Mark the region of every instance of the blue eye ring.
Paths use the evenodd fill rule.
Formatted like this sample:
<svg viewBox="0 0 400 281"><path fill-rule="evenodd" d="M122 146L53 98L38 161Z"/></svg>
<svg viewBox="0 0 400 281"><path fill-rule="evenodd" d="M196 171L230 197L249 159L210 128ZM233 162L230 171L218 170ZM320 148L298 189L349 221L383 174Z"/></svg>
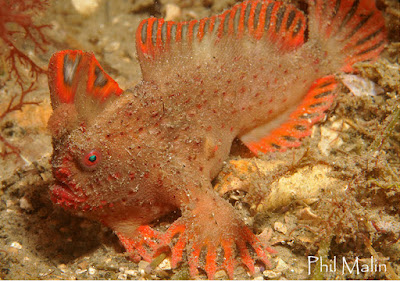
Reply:
<svg viewBox="0 0 400 281"><path fill-rule="evenodd" d="M83 160L83 164L85 167L92 168L96 166L100 161L101 160L101 156L100 152L94 149L84 155Z"/></svg>

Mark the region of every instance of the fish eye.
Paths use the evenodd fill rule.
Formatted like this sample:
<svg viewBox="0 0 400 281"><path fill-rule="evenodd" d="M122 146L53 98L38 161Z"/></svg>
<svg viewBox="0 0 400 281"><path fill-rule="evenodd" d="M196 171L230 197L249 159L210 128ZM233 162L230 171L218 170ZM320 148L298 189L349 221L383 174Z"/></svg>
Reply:
<svg viewBox="0 0 400 281"><path fill-rule="evenodd" d="M101 155L99 151L95 150L92 150L90 151L84 155L83 160L83 165L88 168L93 168L96 166L97 166L101 159Z"/></svg>

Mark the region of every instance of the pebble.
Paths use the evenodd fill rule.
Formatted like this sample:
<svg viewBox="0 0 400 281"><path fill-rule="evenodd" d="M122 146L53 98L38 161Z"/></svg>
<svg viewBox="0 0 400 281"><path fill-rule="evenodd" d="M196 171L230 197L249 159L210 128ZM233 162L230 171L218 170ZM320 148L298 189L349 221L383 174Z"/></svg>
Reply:
<svg viewBox="0 0 400 281"><path fill-rule="evenodd" d="M90 266L88 269L88 274L90 275L94 275L96 273L96 269L95 268Z"/></svg>
<svg viewBox="0 0 400 281"><path fill-rule="evenodd" d="M139 273L143 276L147 274L147 271L146 270L150 263L142 260L143 261L140 261L138 265L139 271Z"/></svg>
<svg viewBox="0 0 400 281"><path fill-rule="evenodd" d="M85 260L83 261L78 264L78 268L81 269L87 269L88 265L88 262Z"/></svg>
<svg viewBox="0 0 400 281"><path fill-rule="evenodd" d="M134 276L138 275L138 271L136 270L125 270L125 272L124 273L131 276Z"/></svg>
<svg viewBox="0 0 400 281"><path fill-rule="evenodd" d="M120 275L119 273L117 279L120 280L127 280L127 274L124 273L120 273Z"/></svg>
<svg viewBox="0 0 400 281"><path fill-rule="evenodd" d="M268 279L279 279L282 275L282 273L280 272L276 272L272 270L267 270L263 272L263 275Z"/></svg>
<svg viewBox="0 0 400 281"><path fill-rule="evenodd" d="M22 245L20 243L16 242L12 242L10 246L13 248L18 249L18 250L22 249Z"/></svg>
<svg viewBox="0 0 400 281"><path fill-rule="evenodd" d="M275 230L284 234L288 233L287 232L287 228L283 223L279 222L275 222L274 224L274 228Z"/></svg>
<svg viewBox="0 0 400 281"><path fill-rule="evenodd" d="M79 275L84 273L87 272L87 269L77 269L75 272L75 274Z"/></svg>
<svg viewBox="0 0 400 281"><path fill-rule="evenodd" d="M220 270L216 272L215 275L214 279L220 279L224 280L228 279L228 276L224 270Z"/></svg>
<svg viewBox="0 0 400 281"><path fill-rule="evenodd" d="M19 200L19 204L20 208L24 210L29 211L33 210L33 206L32 205L26 197L25 196L23 197Z"/></svg>
<svg viewBox="0 0 400 281"><path fill-rule="evenodd" d="M66 265L64 264L60 264L56 267L63 273L65 273L68 269Z"/></svg>
<svg viewBox="0 0 400 281"><path fill-rule="evenodd" d="M89 15L95 12L97 9L101 0L71 0L72 3L77 12L78 12L83 15Z"/></svg>
<svg viewBox="0 0 400 281"><path fill-rule="evenodd" d="M166 10L165 15L165 19L166 21L175 20L175 21L180 19L182 13L181 12L181 8L178 6L174 4L168 3L165 7Z"/></svg>
<svg viewBox="0 0 400 281"><path fill-rule="evenodd" d="M15 203L11 200L6 200L6 206L7 208L12 207Z"/></svg>
<svg viewBox="0 0 400 281"><path fill-rule="evenodd" d="M165 270L170 270L172 269L170 261L167 257L166 259L163 260L158 267L160 268L158 269Z"/></svg>
<svg viewBox="0 0 400 281"><path fill-rule="evenodd" d="M278 271L283 271L288 269L289 268L288 264L284 261L282 259L278 258L277 264L275 268Z"/></svg>

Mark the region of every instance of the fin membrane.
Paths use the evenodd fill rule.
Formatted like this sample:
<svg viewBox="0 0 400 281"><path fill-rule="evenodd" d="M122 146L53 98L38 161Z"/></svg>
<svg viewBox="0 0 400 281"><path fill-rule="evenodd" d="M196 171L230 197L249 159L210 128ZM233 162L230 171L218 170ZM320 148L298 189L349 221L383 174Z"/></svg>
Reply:
<svg viewBox="0 0 400 281"><path fill-rule="evenodd" d="M309 0L310 6L310 36L318 37L323 36L327 41L332 40L331 44L342 50L340 51L345 57L344 64L341 70L347 72L353 71L352 65L357 62L371 60L378 56L385 46L386 42L386 32L384 19L381 12L376 8L374 0Z"/></svg>
<svg viewBox="0 0 400 281"><path fill-rule="evenodd" d="M245 35L249 35L258 40L266 38L275 43L283 50L291 50L303 44L306 25L304 14L294 6L285 4L281 2L268 0L259 0L257 1L245 1L234 6L222 14L199 20L195 20L184 22L178 22L166 21L162 19L150 18L142 21L137 29L136 38L136 46L140 59L155 59L162 53L168 50L173 44L180 43L189 45L196 41L200 42L207 36L214 36L216 43L220 39L226 36L232 36L239 39Z"/></svg>
<svg viewBox="0 0 400 281"><path fill-rule="evenodd" d="M115 95L118 96L123 92L118 85L102 68L96 59L93 53L76 50L65 50L54 54L51 58L49 63L48 78L53 108L57 107L60 103L75 103L76 99L78 95L86 95L91 98L100 102L104 102L108 98Z"/></svg>
<svg viewBox="0 0 400 281"><path fill-rule="evenodd" d="M333 75L318 79L314 82L299 106L290 114L286 122L283 123L278 127L269 132L266 137L253 141L242 140L247 147L255 154L276 151L284 151L288 148L300 146L301 142L300 143L301 138L305 137L311 134L312 126L326 116L325 111L329 109L332 104L336 94L336 89L338 84Z"/></svg>

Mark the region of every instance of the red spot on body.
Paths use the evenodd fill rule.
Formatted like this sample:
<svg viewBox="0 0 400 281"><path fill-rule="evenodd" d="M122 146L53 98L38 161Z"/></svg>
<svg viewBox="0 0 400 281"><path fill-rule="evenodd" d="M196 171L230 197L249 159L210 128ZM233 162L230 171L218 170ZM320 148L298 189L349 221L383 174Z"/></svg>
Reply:
<svg viewBox="0 0 400 281"><path fill-rule="evenodd" d="M207 131L211 131L212 130L212 126L208 126L206 129Z"/></svg>
<svg viewBox="0 0 400 281"><path fill-rule="evenodd" d="M272 103L274 100L275 99L271 97L269 100L269 103Z"/></svg>

